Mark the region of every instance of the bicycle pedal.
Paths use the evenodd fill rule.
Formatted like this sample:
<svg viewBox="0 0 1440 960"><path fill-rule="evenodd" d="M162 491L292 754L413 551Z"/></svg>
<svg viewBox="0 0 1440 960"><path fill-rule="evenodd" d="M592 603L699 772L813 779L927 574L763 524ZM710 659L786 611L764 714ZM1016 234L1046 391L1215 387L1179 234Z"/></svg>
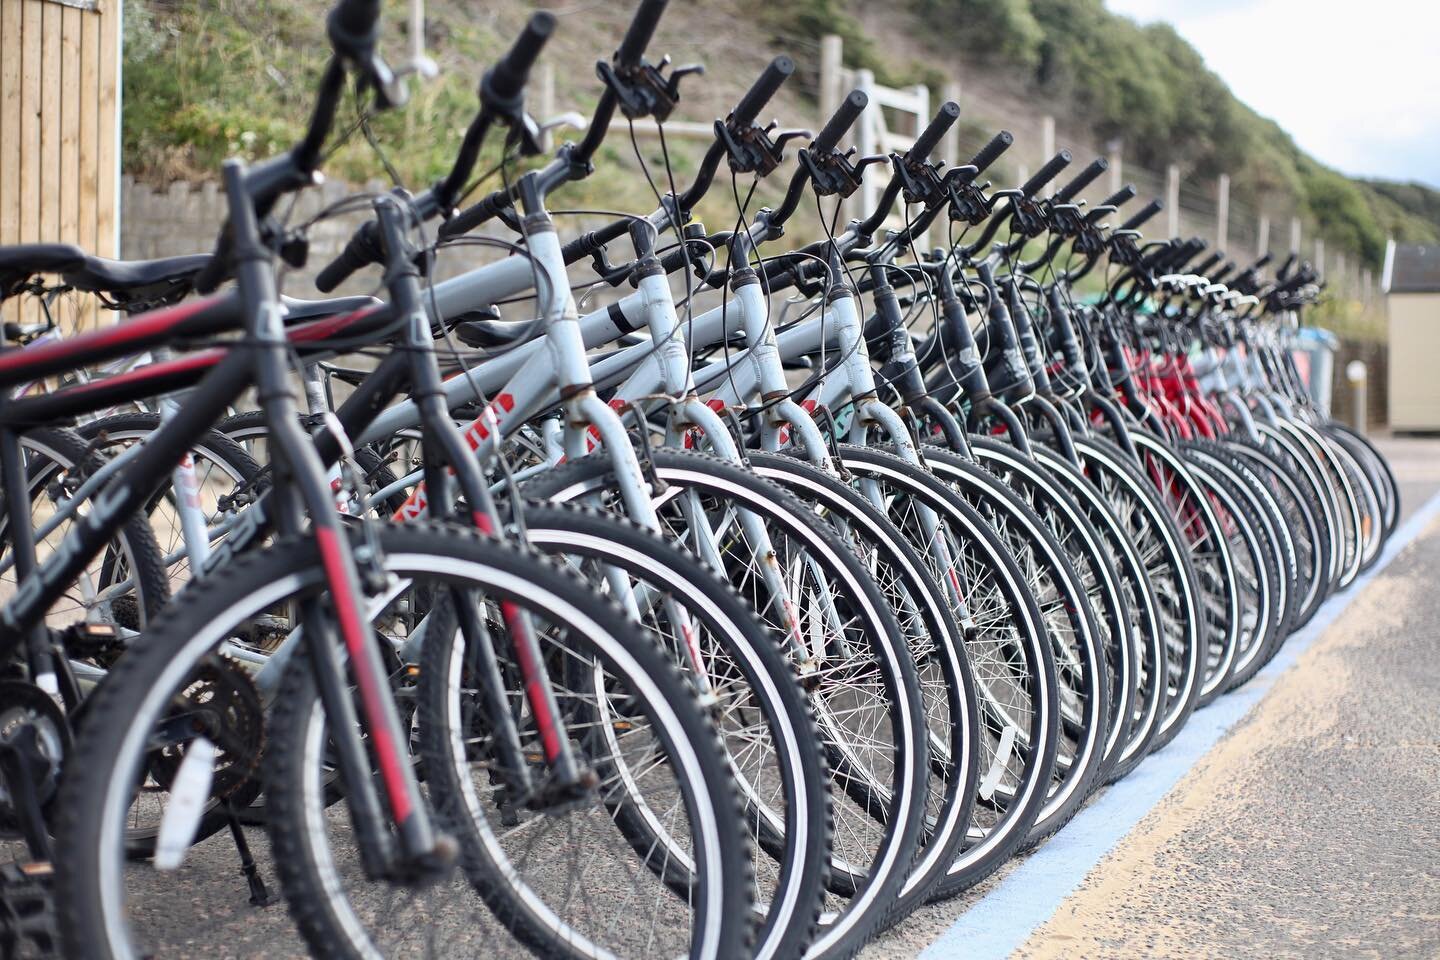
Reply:
<svg viewBox="0 0 1440 960"><path fill-rule="evenodd" d="M54 898L52 888L53 866L47 862L17 863L13 862L0 866L0 954L9 957L43 960L62 956Z"/></svg>
<svg viewBox="0 0 1440 960"><path fill-rule="evenodd" d="M56 639L68 655L81 659L97 657L112 651L121 643L114 625L107 623L79 622L59 629Z"/></svg>

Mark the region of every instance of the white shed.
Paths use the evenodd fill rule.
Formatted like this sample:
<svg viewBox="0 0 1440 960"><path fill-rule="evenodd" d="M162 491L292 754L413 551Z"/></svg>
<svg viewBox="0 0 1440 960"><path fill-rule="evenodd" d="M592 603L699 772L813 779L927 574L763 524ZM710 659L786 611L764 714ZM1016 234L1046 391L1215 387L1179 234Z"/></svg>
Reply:
<svg viewBox="0 0 1440 960"><path fill-rule="evenodd" d="M1392 240L1387 249L1382 285L1386 298L1389 344L1388 392L1390 427L1397 431L1440 431L1440 244L1396 244Z"/></svg>

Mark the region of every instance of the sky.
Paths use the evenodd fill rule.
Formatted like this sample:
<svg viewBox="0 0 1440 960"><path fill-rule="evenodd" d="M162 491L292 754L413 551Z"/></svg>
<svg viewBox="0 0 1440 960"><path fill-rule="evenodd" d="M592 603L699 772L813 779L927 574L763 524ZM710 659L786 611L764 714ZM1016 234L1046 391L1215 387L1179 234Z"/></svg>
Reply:
<svg viewBox="0 0 1440 960"><path fill-rule="evenodd" d="M1242 101L1287 129L1300 147L1324 163L1351 175L1420 181L1440 189L1440 4L1433 0L1105 0L1109 9L1143 22L1170 22Z"/></svg>

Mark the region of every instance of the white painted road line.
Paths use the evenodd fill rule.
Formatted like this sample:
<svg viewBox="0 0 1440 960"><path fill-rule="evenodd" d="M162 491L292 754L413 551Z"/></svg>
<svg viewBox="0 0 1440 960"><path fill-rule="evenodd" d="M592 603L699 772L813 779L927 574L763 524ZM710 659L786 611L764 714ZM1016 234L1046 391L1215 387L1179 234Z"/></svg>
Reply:
<svg viewBox="0 0 1440 960"><path fill-rule="evenodd" d="M921 954L921 960L1003 960L1021 946L1037 928L1049 920L1085 877L1238 721L1246 714L1380 572L1440 515L1440 497L1437 493L1394 532L1380 561L1343 593L1328 600L1302 631L1288 639L1271 662L1248 683L1194 714L1179 735L1161 751L1149 757L1125 779L1107 789L993 889L957 918L956 922Z"/></svg>

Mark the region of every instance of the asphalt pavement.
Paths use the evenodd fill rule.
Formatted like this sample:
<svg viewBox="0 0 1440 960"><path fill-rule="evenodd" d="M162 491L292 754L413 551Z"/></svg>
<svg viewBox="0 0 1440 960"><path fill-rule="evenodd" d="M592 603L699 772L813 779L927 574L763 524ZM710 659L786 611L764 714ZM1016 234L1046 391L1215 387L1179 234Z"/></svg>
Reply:
<svg viewBox="0 0 1440 960"><path fill-rule="evenodd" d="M1088 861L1093 842L1059 835L1027 861L1017 861L962 899L926 908L864 951L865 960L914 957L1129 958L1139 957L1314 958L1337 957L1440 958L1440 613L1440 523L1430 499L1440 490L1440 437L1381 437L1377 441L1395 469L1407 520L1430 504L1428 521L1382 571L1334 606L1334 619L1302 651L1235 719L1170 787L1147 796L1146 766L1167 764L1166 752L1184 748L1180 739L1091 802L1110 820L1139 803L1147 812ZM1226 706L1223 698L1191 722L1201 728ZM1081 821L1071 825L1102 838L1109 824Z"/></svg>
<svg viewBox="0 0 1440 960"><path fill-rule="evenodd" d="M964 957L1440 957L1440 591L1440 521L1434 521L1331 614L1335 618L1252 690L1227 697L1196 715L1193 757L1184 753L1187 733L1121 783L1100 792L1077 821L1029 858L1008 863L997 875L960 898L924 908L864 950L863 959ZM283 903L260 909L248 904L234 849L222 836L194 850L153 918L167 957L299 957L303 950ZM1401 485L1406 518L1419 511L1440 488L1440 438L1380 438ZM509 955L515 944L491 935L462 939L483 955ZM261 829L246 830L272 890L278 886ZM130 880L137 888L153 881L138 864ZM1217 731L1203 742L1207 724Z"/></svg>

